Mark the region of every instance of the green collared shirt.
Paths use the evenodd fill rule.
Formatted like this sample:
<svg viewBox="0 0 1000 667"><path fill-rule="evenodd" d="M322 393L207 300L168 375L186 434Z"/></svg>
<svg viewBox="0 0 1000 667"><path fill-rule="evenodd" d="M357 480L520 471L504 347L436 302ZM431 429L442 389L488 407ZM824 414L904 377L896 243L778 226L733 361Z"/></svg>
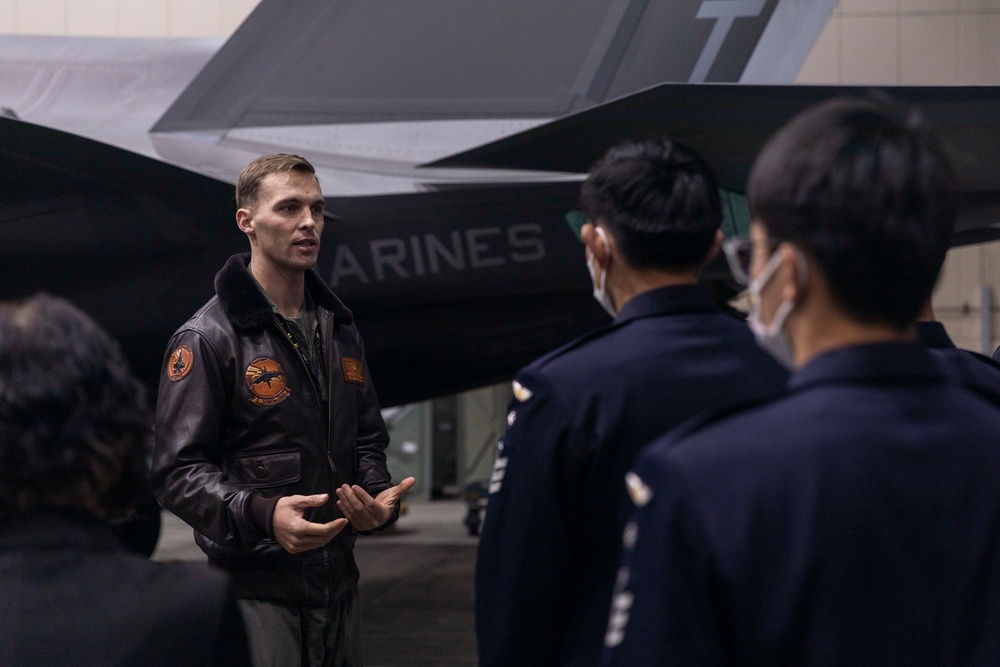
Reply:
<svg viewBox="0 0 1000 667"><path fill-rule="evenodd" d="M301 355L313 379L321 398L325 401L327 397L326 377L323 361L323 352L316 314L316 308L310 293L306 289L303 306L298 317L284 317L272 299L261 289L264 294L292 344Z"/></svg>

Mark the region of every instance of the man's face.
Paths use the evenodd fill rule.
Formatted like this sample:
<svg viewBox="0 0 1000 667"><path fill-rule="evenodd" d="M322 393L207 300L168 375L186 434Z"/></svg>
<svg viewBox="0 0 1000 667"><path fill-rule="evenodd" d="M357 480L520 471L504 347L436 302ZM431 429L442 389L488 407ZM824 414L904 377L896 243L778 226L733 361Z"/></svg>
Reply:
<svg viewBox="0 0 1000 667"><path fill-rule="evenodd" d="M240 225L250 238L253 252L276 269L284 271L305 271L314 266L317 261L324 221L325 202L316 177L312 174L290 171L286 173L270 174L262 181L256 205L249 209L240 209L237 214Z"/></svg>

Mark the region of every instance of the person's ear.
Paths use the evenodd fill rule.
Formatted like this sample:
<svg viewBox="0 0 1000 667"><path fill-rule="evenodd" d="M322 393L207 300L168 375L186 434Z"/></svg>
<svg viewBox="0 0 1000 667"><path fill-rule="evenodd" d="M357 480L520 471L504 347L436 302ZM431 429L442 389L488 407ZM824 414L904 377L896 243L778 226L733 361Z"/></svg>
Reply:
<svg viewBox="0 0 1000 667"><path fill-rule="evenodd" d="M595 260L601 268L606 268L611 253L610 240L610 236L605 230L604 234L598 233L598 229L595 224L587 222L581 229L581 237L589 253L594 256Z"/></svg>
<svg viewBox="0 0 1000 667"><path fill-rule="evenodd" d="M709 249L701 266L706 266L712 262L720 253L725 237L721 229L717 229L713 243L713 244Z"/></svg>
<svg viewBox="0 0 1000 667"><path fill-rule="evenodd" d="M797 302L801 301L806 289L807 283L806 277L808 269L800 252L791 243L781 243L777 251L782 255L777 273L783 278L782 285L782 300L793 300Z"/></svg>
<svg viewBox="0 0 1000 667"><path fill-rule="evenodd" d="M254 233L253 224L253 217L251 211L245 208L239 208L236 213L236 220L238 228L244 233L252 237Z"/></svg>

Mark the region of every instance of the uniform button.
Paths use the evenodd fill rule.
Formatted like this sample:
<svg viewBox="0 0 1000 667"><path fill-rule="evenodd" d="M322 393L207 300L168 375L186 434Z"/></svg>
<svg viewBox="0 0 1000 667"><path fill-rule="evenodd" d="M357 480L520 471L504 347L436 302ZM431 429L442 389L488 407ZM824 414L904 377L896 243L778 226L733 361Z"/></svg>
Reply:
<svg viewBox="0 0 1000 667"><path fill-rule="evenodd" d="M254 473L258 478L262 478L267 475L267 471L262 461L258 460L255 462Z"/></svg>
<svg viewBox="0 0 1000 667"><path fill-rule="evenodd" d="M630 550L633 549L637 541L638 535L638 525L634 522L628 523L623 532L623 545L626 550Z"/></svg>

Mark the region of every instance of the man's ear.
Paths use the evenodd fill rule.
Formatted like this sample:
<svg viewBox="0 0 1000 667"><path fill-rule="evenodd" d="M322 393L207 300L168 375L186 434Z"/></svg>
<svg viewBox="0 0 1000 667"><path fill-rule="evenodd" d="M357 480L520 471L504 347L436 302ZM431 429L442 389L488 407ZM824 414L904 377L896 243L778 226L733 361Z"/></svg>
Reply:
<svg viewBox="0 0 1000 667"><path fill-rule="evenodd" d="M236 213L236 220L238 228L244 233L252 237L254 233L253 226L253 218L250 210L245 208L239 208Z"/></svg>
<svg viewBox="0 0 1000 667"><path fill-rule="evenodd" d="M713 243L713 244L709 249L702 264L703 267L711 263L718 255L721 250L725 237L721 229L717 229Z"/></svg>
<svg viewBox="0 0 1000 667"><path fill-rule="evenodd" d="M609 256L609 251L610 235L605 230L605 235L608 240L607 244L597 232L597 227L593 223L587 222L581 229L581 239L584 243L588 252L594 256L599 266L603 268L607 267Z"/></svg>
<svg viewBox="0 0 1000 667"><path fill-rule="evenodd" d="M783 299L790 299L801 302L807 287L807 279L809 268L800 252L792 244L785 242L780 245L777 251L781 253L781 262L778 270L785 278L782 290Z"/></svg>

